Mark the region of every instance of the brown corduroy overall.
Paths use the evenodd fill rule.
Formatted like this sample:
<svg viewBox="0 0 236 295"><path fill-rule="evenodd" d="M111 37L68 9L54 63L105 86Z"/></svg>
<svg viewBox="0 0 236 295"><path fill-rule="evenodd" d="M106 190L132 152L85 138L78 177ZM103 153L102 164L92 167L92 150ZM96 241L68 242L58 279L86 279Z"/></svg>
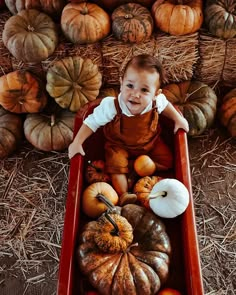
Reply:
<svg viewBox="0 0 236 295"><path fill-rule="evenodd" d="M155 100L152 110L146 113L133 116L130 117L123 114L121 110L117 99L115 99L115 105L117 112L117 114L114 119L103 127L104 133L106 140L105 149L106 169L108 173L115 174L124 174L128 173L128 164L130 159L135 159L137 156L145 154L150 156L154 162L164 165L169 168L172 168L173 157L172 153L167 145L162 140L160 137L160 126L158 123L158 114Z"/></svg>

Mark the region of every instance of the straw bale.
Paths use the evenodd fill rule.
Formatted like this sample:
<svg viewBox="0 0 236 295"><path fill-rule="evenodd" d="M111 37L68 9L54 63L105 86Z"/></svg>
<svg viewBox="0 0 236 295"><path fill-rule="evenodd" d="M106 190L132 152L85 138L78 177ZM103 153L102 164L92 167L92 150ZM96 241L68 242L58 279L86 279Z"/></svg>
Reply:
<svg viewBox="0 0 236 295"><path fill-rule="evenodd" d="M228 39L226 43L225 42L226 46L225 52L226 52L225 56L225 60L223 72L223 85L231 87L236 87L236 38L231 38L233 39Z"/></svg>

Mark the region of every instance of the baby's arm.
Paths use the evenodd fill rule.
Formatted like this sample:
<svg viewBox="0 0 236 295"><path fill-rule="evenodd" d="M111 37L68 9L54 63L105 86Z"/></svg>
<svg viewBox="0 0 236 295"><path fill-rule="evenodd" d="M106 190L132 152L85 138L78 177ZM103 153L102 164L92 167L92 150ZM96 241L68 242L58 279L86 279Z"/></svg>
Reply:
<svg viewBox="0 0 236 295"><path fill-rule="evenodd" d="M176 133L178 129L182 128L183 129L187 132L189 131L189 126L188 122L174 107L169 101L166 107L162 112L163 115L169 118L174 121L175 124L174 129L174 133Z"/></svg>
<svg viewBox="0 0 236 295"><path fill-rule="evenodd" d="M69 146L68 150L69 158L71 159L74 155L78 153L84 156L85 154L84 150L83 149L82 145L87 138L94 133L92 129L90 129L87 125L83 124L82 124L81 128L80 128L75 137L73 141Z"/></svg>

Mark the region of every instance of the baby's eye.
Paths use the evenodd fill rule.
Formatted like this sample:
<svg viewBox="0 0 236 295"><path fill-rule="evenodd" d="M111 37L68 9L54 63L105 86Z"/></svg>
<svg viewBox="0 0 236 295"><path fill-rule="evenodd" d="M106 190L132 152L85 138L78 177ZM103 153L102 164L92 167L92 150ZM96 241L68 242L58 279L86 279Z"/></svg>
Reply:
<svg viewBox="0 0 236 295"><path fill-rule="evenodd" d="M131 89L133 88L133 84L129 84L131 83L127 84L127 87Z"/></svg>
<svg viewBox="0 0 236 295"><path fill-rule="evenodd" d="M148 92L148 89L144 88L142 88L141 91L145 93Z"/></svg>

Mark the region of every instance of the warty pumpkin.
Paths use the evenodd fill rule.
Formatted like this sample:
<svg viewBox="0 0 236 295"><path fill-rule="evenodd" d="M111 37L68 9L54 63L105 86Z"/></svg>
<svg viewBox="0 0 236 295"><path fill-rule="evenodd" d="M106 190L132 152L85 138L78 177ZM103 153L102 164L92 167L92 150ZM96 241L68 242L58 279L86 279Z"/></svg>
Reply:
<svg viewBox="0 0 236 295"><path fill-rule="evenodd" d="M210 33L215 36L226 39L235 37L236 35L236 5L235 0L215 0L213 1L209 1L205 7L204 12L204 20L207 28Z"/></svg>
<svg viewBox="0 0 236 295"><path fill-rule="evenodd" d="M41 81L34 75L27 71L21 70L16 70L18 71L11 72L0 77L0 105L2 105L4 109L8 110L14 113L34 113L39 112L43 110L47 103L47 97L43 88Z"/></svg>
<svg viewBox="0 0 236 295"><path fill-rule="evenodd" d="M3 42L10 52L16 59L21 60L25 62L36 63L44 60L48 58L54 51L57 45L58 41L58 36L56 26L50 17L46 14L34 9L24 10L20 11L17 15L11 16L6 22L3 30L2 37Z"/></svg>
<svg viewBox="0 0 236 295"><path fill-rule="evenodd" d="M46 89L48 92L62 108L68 108L70 111L75 112L79 110L82 106L88 102L96 99L100 89L102 82L102 76L98 69L98 66L89 59L84 59L78 56L72 56L57 61L48 69L46 77L47 80Z"/></svg>
<svg viewBox="0 0 236 295"><path fill-rule="evenodd" d="M116 8L113 12L111 16L112 20L112 31L114 36L119 40L125 42L138 43L142 42L146 40L151 36L153 29L153 20L151 14L147 8L139 4L135 3L129 3L120 6Z"/></svg>
<svg viewBox="0 0 236 295"><path fill-rule="evenodd" d="M236 88L235 88L231 90L223 97L223 98L222 102L219 108L219 112L218 112L221 123L226 127L229 133L232 137L236 137Z"/></svg>
<svg viewBox="0 0 236 295"><path fill-rule="evenodd" d="M196 136L202 134L205 130L211 126L214 121L216 113L217 105L217 97L213 89L207 85L199 81L186 81L176 84L169 84L163 87L163 93L167 98L170 102L177 106L187 120L189 124L189 129L188 136Z"/></svg>
<svg viewBox="0 0 236 295"><path fill-rule="evenodd" d="M18 115L11 113L0 107L0 159L6 157L16 150L17 146L22 138L23 131L22 124L23 126L22 119L19 115Z"/></svg>
<svg viewBox="0 0 236 295"><path fill-rule="evenodd" d="M157 292L168 277L169 265L169 256L171 252L170 240L165 230L164 224L153 213L142 207L134 204L129 204L121 208L120 215L127 220L133 231L133 240L131 235L130 226L122 220L113 228L105 223L99 221L92 221L86 224L80 236L80 240L77 254L79 266L82 272L88 277L89 281L101 294L106 295L117 294L122 295L131 294L135 295L138 294L153 295ZM109 213L111 220L116 213ZM125 241L126 246L120 247L120 244L124 245L123 240ZM123 230L120 237L120 230ZM112 244L112 251L109 249ZM100 234L98 236L98 226Z"/></svg>
<svg viewBox="0 0 236 295"><path fill-rule="evenodd" d="M83 2L81 3L71 3L66 5L63 10L61 16L61 27L65 37L73 43L83 44L94 43L106 37L109 34L111 27L109 14L100 7L93 3Z"/></svg>
<svg viewBox="0 0 236 295"><path fill-rule="evenodd" d="M202 0L157 0L153 5L151 10L153 15L154 21L157 27L164 32L168 33L171 35L184 35L188 34L193 33L199 30L203 22L203 5Z"/></svg>

